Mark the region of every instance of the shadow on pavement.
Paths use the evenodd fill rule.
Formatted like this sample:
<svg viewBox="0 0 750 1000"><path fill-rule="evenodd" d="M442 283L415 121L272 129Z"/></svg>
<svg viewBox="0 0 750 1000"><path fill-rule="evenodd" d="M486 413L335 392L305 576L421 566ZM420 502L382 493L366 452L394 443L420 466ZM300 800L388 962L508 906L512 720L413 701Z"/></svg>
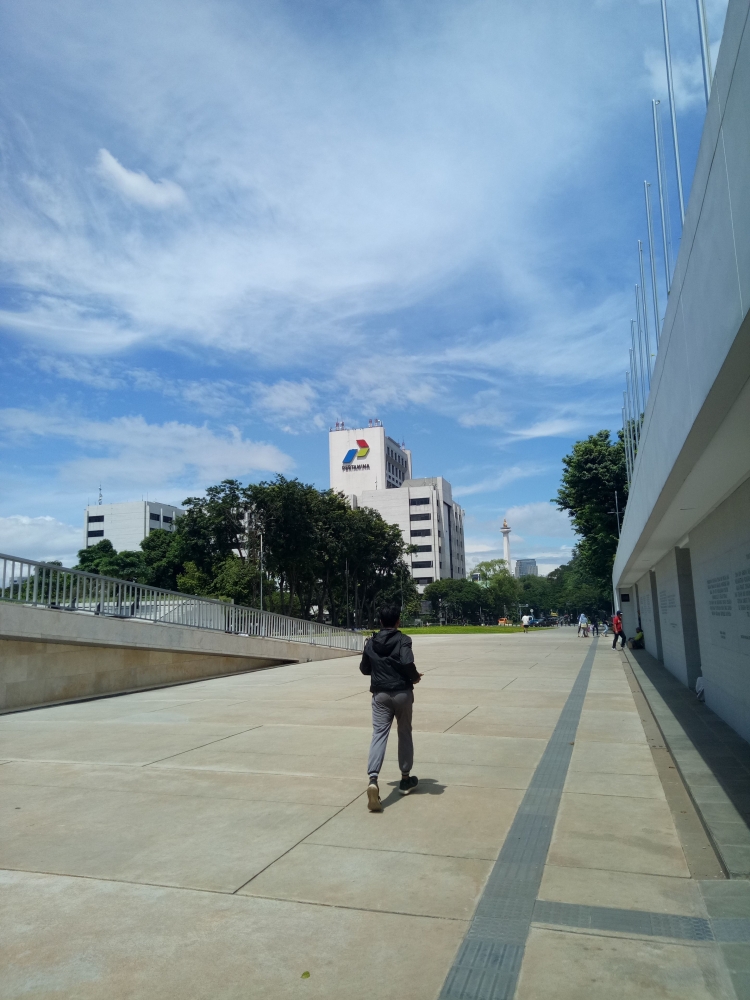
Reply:
<svg viewBox="0 0 750 1000"><path fill-rule="evenodd" d="M442 795L446 786L438 782L437 779L429 778L419 778L419 784L409 795L427 794L432 795ZM387 797L381 799L381 803L384 809L396 803L397 801L410 798L401 794L398 789L399 781L387 782L392 789Z"/></svg>
<svg viewBox="0 0 750 1000"><path fill-rule="evenodd" d="M658 661L645 651L629 651L674 718L670 719L656 704L651 706L686 783L732 874L747 877L750 873L750 834L738 829L737 817L729 830L724 826L733 816L726 815L711 788L714 782L719 785L746 826L750 828L750 745L726 723L681 683ZM737 849L741 844L743 857L728 857L738 854Z"/></svg>

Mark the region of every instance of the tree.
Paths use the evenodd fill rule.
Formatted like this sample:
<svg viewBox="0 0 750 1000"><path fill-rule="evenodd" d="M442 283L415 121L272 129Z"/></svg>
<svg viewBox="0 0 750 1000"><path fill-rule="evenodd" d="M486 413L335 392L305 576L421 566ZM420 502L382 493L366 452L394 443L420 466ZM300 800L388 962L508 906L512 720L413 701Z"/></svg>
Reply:
<svg viewBox="0 0 750 1000"><path fill-rule="evenodd" d="M493 578L499 574L506 574L510 575L508 567L504 559L496 559L479 562L471 571L470 576L479 575L479 583L489 583Z"/></svg>
<svg viewBox="0 0 750 1000"><path fill-rule="evenodd" d="M611 588L611 574L619 536L615 503L616 492L620 511L624 510L628 491L624 445L621 432L616 442L612 442L609 430L602 430L583 441L576 442L571 453L563 459L563 471L561 484L555 501L559 509L570 513L573 526L582 539L577 548L577 570L587 573L601 595L608 594Z"/></svg>
<svg viewBox="0 0 750 1000"><path fill-rule="evenodd" d="M110 540L104 538L98 544L79 551L78 556L79 560L77 568L87 572L112 577L124 580L135 580L142 583L144 567L143 556L142 552L124 550L117 554Z"/></svg>
<svg viewBox="0 0 750 1000"><path fill-rule="evenodd" d="M432 603L433 610L437 612L441 607L445 613L446 619L451 621L462 620L479 615L480 608L484 607L489 610L489 603L487 590L475 582L467 579L448 579L436 580L425 588L424 597Z"/></svg>

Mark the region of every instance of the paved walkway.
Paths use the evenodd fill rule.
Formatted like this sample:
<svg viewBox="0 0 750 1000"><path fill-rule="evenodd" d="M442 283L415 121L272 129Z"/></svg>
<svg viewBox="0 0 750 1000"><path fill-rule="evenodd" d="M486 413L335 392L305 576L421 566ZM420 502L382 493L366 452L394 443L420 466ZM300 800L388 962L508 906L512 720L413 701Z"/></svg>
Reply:
<svg viewBox="0 0 750 1000"><path fill-rule="evenodd" d="M369 695L354 658L291 666L168 689L1 717L0 722L0 998L288 998L450 998L730 1000L736 996L718 941L743 929L711 919L703 890L721 886L693 878L622 661L606 641L581 640L569 629L517 635L418 637L414 649L425 678L417 690L415 710L417 794L400 797L394 739L382 778L385 811L371 816L365 806L365 767L369 737Z"/></svg>

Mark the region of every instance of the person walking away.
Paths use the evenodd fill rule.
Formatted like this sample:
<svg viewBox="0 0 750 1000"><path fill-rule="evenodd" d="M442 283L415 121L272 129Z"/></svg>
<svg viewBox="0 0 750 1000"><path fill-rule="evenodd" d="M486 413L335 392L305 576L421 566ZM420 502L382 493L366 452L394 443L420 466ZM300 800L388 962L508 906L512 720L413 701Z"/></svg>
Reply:
<svg viewBox="0 0 750 1000"><path fill-rule="evenodd" d="M612 648L616 650L618 638L621 640L621 648L624 648L627 638L624 632L621 615L618 609L612 619L612 626L614 635Z"/></svg>
<svg viewBox="0 0 750 1000"><path fill-rule="evenodd" d="M412 733L413 687L422 677L415 667L411 638L399 631L400 611L399 607L383 607L380 611L381 630L366 641L359 671L371 678L373 732L368 761L369 783L367 789L368 809L372 812L382 812L378 781L393 720L397 720L399 766L401 771L400 794L409 794L418 783L418 778L410 774L414 755Z"/></svg>
<svg viewBox="0 0 750 1000"><path fill-rule="evenodd" d="M586 632L588 624L588 620L585 614L581 613L578 620L578 631L577 635L580 637L582 629L586 635Z"/></svg>
<svg viewBox="0 0 750 1000"><path fill-rule="evenodd" d="M524 634L528 633L530 625L530 616L527 614L523 615L521 620Z"/></svg>
<svg viewBox="0 0 750 1000"><path fill-rule="evenodd" d="M592 623L592 635L599 637L599 626L598 617L595 617Z"/></svg>

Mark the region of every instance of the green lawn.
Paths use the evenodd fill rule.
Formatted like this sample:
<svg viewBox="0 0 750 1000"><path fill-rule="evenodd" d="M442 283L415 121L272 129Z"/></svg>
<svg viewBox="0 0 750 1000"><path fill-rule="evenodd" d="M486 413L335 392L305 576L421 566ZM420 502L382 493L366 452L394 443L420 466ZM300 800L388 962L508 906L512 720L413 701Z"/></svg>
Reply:
<svg viewBox="0 0 750 1000"><path fill-rule="evenodd" d="M406 634L414 635L437 634L435 635L462 634L515 633L523 631L522 626L479 626L473 625L463 626L453 625L443 626L432 625L416 628L404 628L400 630Z"/></svg>

